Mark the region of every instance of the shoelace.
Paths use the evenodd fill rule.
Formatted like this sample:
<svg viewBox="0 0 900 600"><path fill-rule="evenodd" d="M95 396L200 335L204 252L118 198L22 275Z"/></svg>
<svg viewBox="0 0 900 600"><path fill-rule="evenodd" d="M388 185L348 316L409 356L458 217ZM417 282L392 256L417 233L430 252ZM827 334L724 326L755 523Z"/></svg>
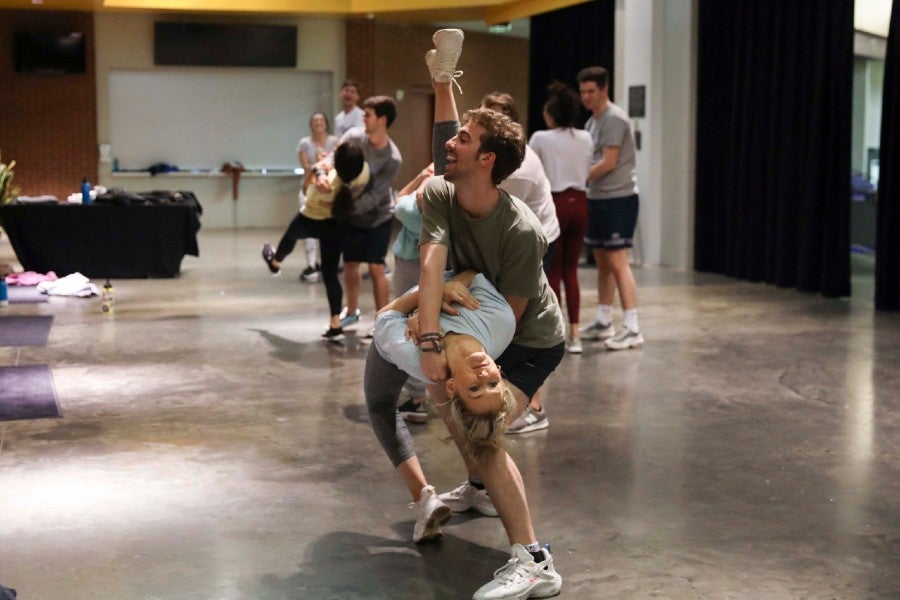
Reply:
<svg viewBox="0 0 900 600"><path fill-rule="evenodd" d="M532 570L529 567L529 563L520 562L520 558L516 556L509 559L506 564L495 571L494 575L494 579L502 582L506 584L519 580L529 578Z"/></svg>
<svg viewBox="0 0 900 600"><path fill-rule="evenodd" d="M461 95L463 94L461 87L456 78L463 76L463 70L457 70L455 71L451 70L455 65L458 55L454 57L450 55L436 53L434 57L434 67L436 71L449 73L451 77L451 82L454 84ZM439 55L444 60L438 61L437 59Z"/></svg>

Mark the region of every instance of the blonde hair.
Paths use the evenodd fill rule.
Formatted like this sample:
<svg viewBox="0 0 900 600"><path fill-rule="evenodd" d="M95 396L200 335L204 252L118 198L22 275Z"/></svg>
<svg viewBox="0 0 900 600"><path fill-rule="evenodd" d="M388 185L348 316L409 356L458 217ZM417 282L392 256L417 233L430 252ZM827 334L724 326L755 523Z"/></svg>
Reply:
<svg viewBox="0 0 900 600"><path fill-rule="evenodd" d="M495 413L473 414L468 412L459 395L455 393L448 402L450 424L459 434L462 443L468 455L478 464L485 462L489 457L506 446L505 435L516 407L516 401L509 383L504 380L501 384L503 388L500 408Z"/></svg>

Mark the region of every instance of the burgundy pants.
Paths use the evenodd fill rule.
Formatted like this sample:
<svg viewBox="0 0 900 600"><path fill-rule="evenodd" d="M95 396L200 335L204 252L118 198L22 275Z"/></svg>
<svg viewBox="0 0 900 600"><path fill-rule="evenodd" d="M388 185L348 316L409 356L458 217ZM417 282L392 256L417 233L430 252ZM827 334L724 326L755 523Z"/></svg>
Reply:
<svg viewBox="0 0 900 600"><path fill-rule="evenodd" d="M582 249L584 236L587 229L587 198L585 192L569 188L565 191L552 193L561 230L557 243L549 276L549 283L561 303L560 282L564 285L568 318L570 323L579 323L580 291L577 274L577 269Z"/></svg>

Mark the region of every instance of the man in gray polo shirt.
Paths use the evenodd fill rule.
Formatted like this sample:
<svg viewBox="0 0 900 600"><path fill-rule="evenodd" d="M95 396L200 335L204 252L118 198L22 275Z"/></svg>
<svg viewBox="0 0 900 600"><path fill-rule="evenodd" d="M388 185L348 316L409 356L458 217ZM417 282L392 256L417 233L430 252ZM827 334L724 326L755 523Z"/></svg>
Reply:
<svg viewBox="0 0 900 600"><path fill-rule="evenodd" d="M594 322L582 329L581 338L588 340L603 340L606 349L617 350L639 347L645 343L638 324L636 284L628 259L638 215L638 191L635 170L635 141L627 113L608 99L608 72L604 67L592 66L581 70L577 76L582 103L592 114L584 127L592 136L594 143L594 154L588 180L588 228L584 243L592 249L598 267L598 310ZM617 289L624 314L622 328L616 333L612 320L612 306Z"/></svg>

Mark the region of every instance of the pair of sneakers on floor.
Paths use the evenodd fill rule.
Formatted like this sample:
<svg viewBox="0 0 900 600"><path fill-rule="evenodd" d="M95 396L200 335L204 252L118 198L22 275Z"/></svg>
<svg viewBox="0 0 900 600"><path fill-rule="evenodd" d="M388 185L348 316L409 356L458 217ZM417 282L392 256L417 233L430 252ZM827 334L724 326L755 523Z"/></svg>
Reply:
<svg viewBox="0 0 900 600"><path fill-rule="evenodd" d="M641 347L644 343L644 339L640 332L624 326L617 333L612 322L606 323L595 321L579 330L580 336L568 339L566 348L569 353L582 353L581 340L594 341L602 341L605 348L609 350L620 350Z"/></svg>
<svg viewBox="0 0 900 600"><path fill-rule="evenodd" d="M561 589L562 579L555 569L549 549L543 548L539 550L540 561L521 544L512 544L510 558L505 565L495 571L492 580L477 590L473 596L474 600L507 600L533 598L545 598L557 595ZM416 521L413 538L414 542L418 543L438 538L443 535L441 526L449 520L453 512L461 512L473 509L487 516L497 516L497 512L485 490L479 490L468 481L448 493L437 495L434 487L429 485L422 489L420 500L409 505L416 513Z"/></svg>

